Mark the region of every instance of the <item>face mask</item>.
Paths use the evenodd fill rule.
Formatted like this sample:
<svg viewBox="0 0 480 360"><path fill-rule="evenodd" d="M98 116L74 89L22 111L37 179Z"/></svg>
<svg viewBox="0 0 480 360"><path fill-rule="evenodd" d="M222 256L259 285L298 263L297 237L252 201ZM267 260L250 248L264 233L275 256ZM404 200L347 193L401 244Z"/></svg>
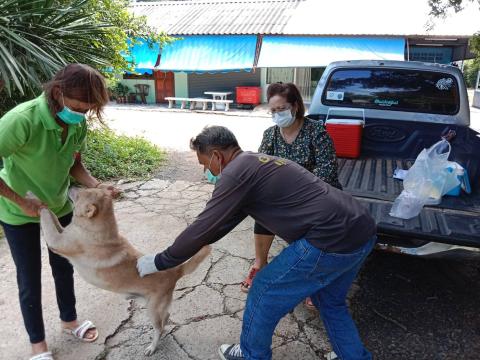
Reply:
<svg viewBox="0 0 480 360"><path fill-rule="evenodd" d="M219 176L214 176L208 168L205 172L205 176L206 176L208 182L212 184L217 184L215 183L219 180Z"/></svg>
<svg viewBox="0 0 480 360"><path fill-rule="evenodd" d="M295 120L295 118L292 113L290 109L288 109L283 111L277 112L272 115L272 119L275 124L282 128L291 126Z"/></svg>
<svg viewBox="0 0 480 360"><path fill-rule="evenodd" d="M71 110L70 108L65 105L63 97L63 92L62 95L63 109L55 114L65 123L71 125L78 124L85 120L85 114Z"/></svg>
<svg viewBox="0 0 480 360"><path fill-rule="evenodd" d="M213 153L212 156L209 162L209 164L206 171L205 172L205 176L207 179L207 181L213 184L216 184L221 177L221 164L220 167L220 174L216 176L212 174L209 168L211 164L213 157Z"/></svg>

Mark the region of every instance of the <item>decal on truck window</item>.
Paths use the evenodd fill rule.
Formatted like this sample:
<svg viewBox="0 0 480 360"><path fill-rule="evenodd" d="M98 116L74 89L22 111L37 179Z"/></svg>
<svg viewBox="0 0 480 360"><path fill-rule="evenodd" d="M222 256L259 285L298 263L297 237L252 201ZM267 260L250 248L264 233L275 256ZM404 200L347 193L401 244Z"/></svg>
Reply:
<svg viewBox="0 0 480 360"><path fill-rule="evenodd" d="M453 84L453 79L451 78L442 78L437 81L436 86L438 90L447 91L445 90L450 90Z"/></svg>
<svg viewBox="0 0 480 360"><path fill-rule="evenodd" d="M376 99L375 98L374 103L380 106L389 107L390 107L393 105L398 105L399 103L399 101L398 100L382 99Z"/></svg>
<svg viewBox="0 0 480 360"><path fill-rule="evenodd" d="M344 92L332 91L327 91L327 100L342 101L344 100Z"/></svg>

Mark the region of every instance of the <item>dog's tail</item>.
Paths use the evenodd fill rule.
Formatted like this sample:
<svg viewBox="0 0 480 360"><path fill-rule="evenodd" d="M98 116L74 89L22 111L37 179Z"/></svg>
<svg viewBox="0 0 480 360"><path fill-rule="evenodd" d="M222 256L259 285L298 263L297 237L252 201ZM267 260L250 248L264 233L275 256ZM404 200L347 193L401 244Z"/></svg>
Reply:
<svg viewBox="0 0 480 360"><path fill-rule="evenodd" d="M191 273L195 271L196 269L200 264L211 252L211 247L210 245L206 245L196 254L189 260L181 265L180 264L181 275L179 276L183 276Z"/></svg>

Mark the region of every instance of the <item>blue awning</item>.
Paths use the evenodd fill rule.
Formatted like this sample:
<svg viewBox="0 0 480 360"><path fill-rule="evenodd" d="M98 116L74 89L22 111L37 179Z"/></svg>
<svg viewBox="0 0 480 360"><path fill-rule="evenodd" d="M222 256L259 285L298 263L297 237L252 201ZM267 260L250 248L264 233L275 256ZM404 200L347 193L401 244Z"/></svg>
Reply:
<svg viewBox="0 0 480 360"><path fill-rule="evenodd" d="M167 45L162 50L160 65L155 69L166 71L205 72L252 70L254 64L257 37L254 35L203 35L201 36L185 36Z"/></svg>
<svg viewBox="0 0 480 360"><path fill-rule="evenodd" d="M404 60L404 54L405 40L401 38L377 37L318 37L296 36L265 36L263 39L258 63L258 67L323 67L334 61L349 60Z"/></svg>
<svg viewBox="0 0 480 360"><path fill-rule="evenodd" d="M139 40L139 43L134 45L131 50L131 56L124 56L129 61L135 61L135 72L140 73L147 73L151 74L157 62L160 51L159 44L154 44L150 48L145 41Z"/></svg>

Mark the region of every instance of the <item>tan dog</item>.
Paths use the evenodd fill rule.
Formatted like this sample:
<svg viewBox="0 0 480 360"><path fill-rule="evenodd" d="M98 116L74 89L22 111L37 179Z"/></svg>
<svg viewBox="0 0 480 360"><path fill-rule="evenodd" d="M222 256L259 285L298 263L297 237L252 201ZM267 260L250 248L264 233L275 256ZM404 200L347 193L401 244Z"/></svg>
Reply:
<svg viewBox="0 0 480 360"><path fill-rule="evenodd" d="M40 214L41 226L48 247L54 252L68 259L82 278L91 284L106 290L124 294L128 297L142 297L146 299L155 331L153 342L145 349L145 355L150 355L154 353L158 345L161 334L169 316L168 311L176 283L182 276L193 272L197 267L210 253L210 247L206 246L189 261L177 267L141 278L137 272L136 265L137 259L143 255L139 252L123 237L119 234L113 210L113 202L107 191L98 189L72 191L71 196L75 206L73 219L71 224L64 228L60 224L56 216L49 209L42 209Z"/></svg>

